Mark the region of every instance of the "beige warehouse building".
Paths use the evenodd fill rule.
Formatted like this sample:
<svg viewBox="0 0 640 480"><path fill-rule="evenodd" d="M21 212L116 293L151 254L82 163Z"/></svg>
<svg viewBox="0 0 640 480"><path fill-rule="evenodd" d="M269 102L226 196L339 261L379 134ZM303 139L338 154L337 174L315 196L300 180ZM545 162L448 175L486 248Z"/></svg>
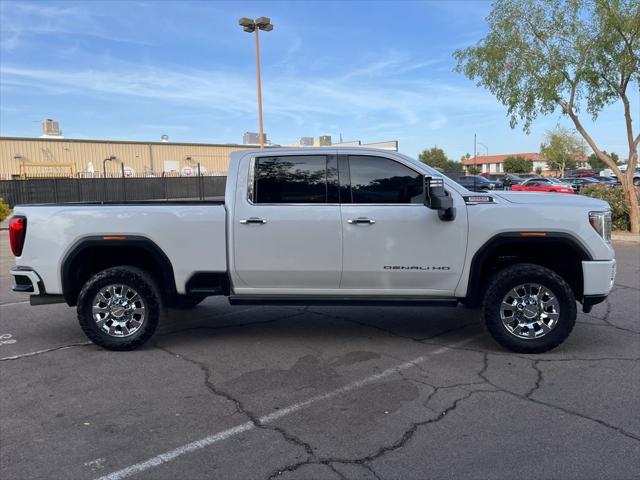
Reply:
<svg viewBox="0 0 640 480"><path fill-rule="evenodd" d="M227 175L231 152L244 149L256 149L257 145L180 143L164 141L156 142L67 139L61 137L51 138L0 137L0 180L20 178L89 176L101 176L103 171L103 161L107 158L115 157L115 159L104 163L107 176L120 175L124 166L126 176L139 176L171 174L195 175L199 163L202 174L213 175ZM343 145L382 148L397 151L397 141L363 144L358 141L333 144L335 146Z"/></svg>
<svg viewBox="0 0 640 480"><path fill-rule="evenodd" d="M92 174L96 176L101 175L104 158L115 157L115 161L110 161L105 164L107 174L119 175L123 164L128 174L138 176L152 173L159 175L165 172L180 173L196 171L198 162L204 174L225 175L228 169L230 153L235 150L257 148L252 145L224 144L201 144L166 142L150 142L38 138L0 137L0 179L5 179L44 176L70 176Z"/></svg>

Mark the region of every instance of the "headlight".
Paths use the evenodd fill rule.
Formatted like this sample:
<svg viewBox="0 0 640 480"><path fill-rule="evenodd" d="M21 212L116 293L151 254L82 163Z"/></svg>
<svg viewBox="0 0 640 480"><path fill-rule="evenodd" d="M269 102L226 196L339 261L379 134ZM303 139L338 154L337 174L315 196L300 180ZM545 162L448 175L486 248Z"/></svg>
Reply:
<svg viewBox="0 0 640 480"><path fill-rule="evenodd" d="M612 220L610 211L594 211L589 213L589 221L592 226L601 237L607 242L611 242L611 230Z"/></svg>

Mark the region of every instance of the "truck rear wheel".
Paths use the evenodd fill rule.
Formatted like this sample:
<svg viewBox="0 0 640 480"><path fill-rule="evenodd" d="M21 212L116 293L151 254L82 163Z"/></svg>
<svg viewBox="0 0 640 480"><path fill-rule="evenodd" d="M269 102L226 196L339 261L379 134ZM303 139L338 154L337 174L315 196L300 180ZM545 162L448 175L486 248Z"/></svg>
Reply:
<svg viewBox="0 0 640 480"><path fill-rule="evenodd" d="M567 338L575 324L577 312L575 295L565 280L553 271L539 265L522 263L510 266L498 272L490 281L483 303L483 318L487 328L495 340L504 347L512 351L522 353L541 353L555 348Z"/></svg>
<svg viewBox="0 0 640 480"><path fill-rule="evenodd" d="M77 314L80 325L88 338L96 344L110 350L132 350L144 344L154 333L158 325L160 313L160 301L157 289L151 277L146 272L134 267L124 266L107 269L96 274L85 283L78 297Z"/></svg>

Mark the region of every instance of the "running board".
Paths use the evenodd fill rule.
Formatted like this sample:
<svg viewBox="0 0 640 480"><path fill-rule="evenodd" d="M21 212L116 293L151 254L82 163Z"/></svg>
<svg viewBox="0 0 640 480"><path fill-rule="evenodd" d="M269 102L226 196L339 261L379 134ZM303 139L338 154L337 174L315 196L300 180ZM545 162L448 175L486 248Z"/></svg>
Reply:
<svg viewBox="0 0 640 480"><path fill-rule="evenodd" d="M458 303L458 299L449 297L443 298L407 297L409 296L399 297L361 296L356 297L342 296L285 296L263 295L231 295L228 302L233 305L295 305L302 306L317 305L326 306L330 305L357 306L428 306L455 307Z"/></svg>

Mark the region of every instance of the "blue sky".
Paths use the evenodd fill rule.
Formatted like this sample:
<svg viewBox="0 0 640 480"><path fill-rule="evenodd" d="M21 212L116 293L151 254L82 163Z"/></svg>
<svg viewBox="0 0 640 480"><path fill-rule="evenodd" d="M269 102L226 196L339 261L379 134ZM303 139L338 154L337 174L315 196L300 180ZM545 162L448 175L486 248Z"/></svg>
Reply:
<svg viewBox="0 0 640 480"><path fill-rule="evenodd" d="M401 151L412 155L437 144L453 159L473 150L473 134L488 147L489 154L537 151L547 129L568 124L559 113L538 119L528 136L520 128L510 129L505 110L491 95L454 71L453 50L475 43L487 32L484 19L490 11L489 1L392 2L376 1L268 2L142 1L32 2L3 0L0 4L0 134L4 136L38 136L40 119L57 118L66 138L157 140L166 132L172 141L215 143L240 143L244 132L257 130L254 51L253 38L237 25L238 17L271 16L275 29L261 35L265 132L274 143L293 143L303 136L329 135L368 142L398 139ZM594 126L586 117L584 122L602 147L626 155L621 103L604 110ZM632 104L639 105L638 94L633 92Z"/></svg>

